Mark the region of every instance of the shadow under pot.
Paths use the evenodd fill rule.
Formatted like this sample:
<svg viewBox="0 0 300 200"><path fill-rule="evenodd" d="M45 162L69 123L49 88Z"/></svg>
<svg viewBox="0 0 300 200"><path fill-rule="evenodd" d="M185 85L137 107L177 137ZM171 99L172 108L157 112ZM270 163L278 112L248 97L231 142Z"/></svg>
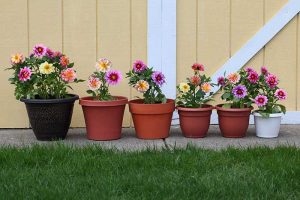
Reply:
<svg viewBox="0 0 300 200"><path fill-rule="evenodd" d="M249 124L249 120L251 112L252 108L254 107L246 108L223 108L222 105L224 104L220 104L216 106L216 107L218 115L219 125L222 135L227 138L241 138L246 136L246 134Z"/></svg>
<svg viewBox="0 0 300 200"><path fill-rule="evenodd" d="M91 97L86 97L80 98L79 103L82 107L84 115L86 126L87 134L87 138L91 140L115 140L121 138L122 129L122 125L125 107L129 100L125 97L119 96L114 96L115 100L107 101L103 101L95 100Z"/></svg>
<svg viewBox="0 0 300 200"><path fill-rule="evenodd" d="M214 109L214 107L210 105L205 104L200 108L193 108L177 107L178 113L179 115L180 125L183 135L188 138L202 138L206 136L209 128L212 110Z"/></svg>
<svg viewBox="0 0 300 200"><path fill-rule="evenodd" d="M46 141L57 140L65 139L71 122L73 112L74 102L79 99L78 95L68 95L68 97L60 99L27 99L23 98L19 100L25 103L30 123L33 131L35 135L38 140Z"/></svg>
<svg viewBox="0 0 300 200"><path fill-rule="evenodd" d="M141 98L136 100L129 101L129 108L132 115L134 126L136 133L137 137L141 139L159 139L168 138L169 134L172 118L173 113L175 109L175 102L171 99L167 99L167 103L153 104L144 104L144 102Z"/></svg>

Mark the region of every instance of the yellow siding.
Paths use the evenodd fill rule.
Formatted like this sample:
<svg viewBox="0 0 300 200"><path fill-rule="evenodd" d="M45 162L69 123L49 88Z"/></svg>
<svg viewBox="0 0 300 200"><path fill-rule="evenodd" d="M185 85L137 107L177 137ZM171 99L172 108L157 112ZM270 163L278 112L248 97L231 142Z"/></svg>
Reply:
<svg viewBox="0 0 300 200"><path fill-rule="evenodd" d="M91 1L73 0L63 0L63 50L70 58L75 63L75 67L79 76L81 78L86 80L95 68L94 68L96 60L96 4L95 0ZM71 126L80 127L85 126L84 119L82 112L81 106L75 102L74 113ZM79 96L86 96L86 82L81 84L77 84L71 85Z"/></svg>
<svg viewBox="0 0 300 200"><path fill-rule="evenodd" d="M177 78L177 82L184 81L187 76L191 74L189 68L190 64L197 61L205 65L207 74L211 75L220 67L224 64L227 59L235 53L269 20L289 1L287 0L210 0L181 1L179 0L177 10L177 70L178 74ZM297 18L294 18L268 45L254 56L245 66L251 66L258 70L261 66L266 65L273 72L277 74L281 80L280 86L286 89L288 93L288 100L284 102L288 110L300 110L300 100L296 100L300 98L300 83L296 80L300 70L297 70L297 58L300 58L300 54L298 50L299 44L299 32L297 24ZM220 95L216 95L216 101L212 102L213 105L221 102ZM194 46L195 39L197 43L196 50ZM195 24L195 16L197 16L197 21ZM193 9L196 5L198 10ZM195 37L195 31L197 36Z"/></svg>
<svg viewBox="0 0 300 200"><path fill-rule="evenodd" d="M9 58L12 53L17 52L22 52L26 54L28 53L28 42L27 19L27 2L23 0L11 0L9 1L0 1L0 6L1 10L0 15L0 26L1 24L0 33L0 64L1 68L0 73L0 103L1 107L0 112L0 127L17 128L24 127L28 127L29 124L27 118L26 110L24 105L18 101L16 101L13 94L14 88L7 80L11 73L11 72L3 70L9 66Z"/></svg>
<svg viewBox="0 0 300 200"><path fill-rule="evenodd" d="M297 18L295 18L266 46L265 51L265 65L270 67L273 72L279 75L281 81L280 85L287 90L288 94L288 100L284 103L287 107L288 110L296 110L296 95L297 88L296 81L297 59ZM267 21L288 1L286 0L266 0L265 5L265 15Z"/></svg>
<svg viewBox="0 0 300 200"><path fill-rule="evenodd" d="M112 60L115 68L122 71L124 79L120 86L112 87L112 94L117 95L122 95L133 98L139 94L127 85L125 74L130 68L133 61L137 59L141 59L147 62L147 0L18 0L1 0L0 5L1 9L0 16L0 65L2 69L0 73L1 94L0 99L1 106L0 121L0 128L11 127L29 127L24 104L14 99L13 92L13 86L9 85L7 79L11 72L2 70L9 65L9 57L11 53L18 52L28 54L35 43L42 43L54 49L61 50L68 55L75 64L79 77L85 80L94 69L95 61L100 57L106 57ZM195 62L203 63L206 67L207 74L211 75L220 67L237 51L271 18L277 13L288 0L177 0L177 83L184 81L186 77L192 73L190 66ZM300 54L298 48L300 44L299 40L300 34L298 28L300 24L299 17L294 19L263 49L245 65L258 68L264 64L281 77L280 85L288 91L289 97L286 103L288 110L300 110L300 104L300 83L300 71L297 67ZM75 106L72 127L80 127L85 126L81 109L77 102ZM74 85L74 92L85 97L86 83ZM130 116L128 110L126 112L123 126L130 126ZM218 99L211 104L220 103Z"/></svg>

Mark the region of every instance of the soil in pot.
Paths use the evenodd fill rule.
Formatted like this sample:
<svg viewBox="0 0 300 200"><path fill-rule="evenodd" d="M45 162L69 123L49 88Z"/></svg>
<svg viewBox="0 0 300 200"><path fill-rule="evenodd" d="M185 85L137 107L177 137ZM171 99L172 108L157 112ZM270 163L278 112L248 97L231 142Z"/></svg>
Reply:
<svg viewBox="0 0 300 200"><path fill-rule="evenodd" d="M280 129L281 119L283 114L282 113L278 113L270 114L269 117L264 117L260 114L256 112L253 113L254 117L256 133L257 137L266 138L274 138L278 137Z"/></svg>
<svg viewBox="0 0 300 200"><path fill-rule="evenodd" d="M88 139L93 140L115 140L121 138L122 129L122 125L125 107L129 100L125 97L119 96L114 96L115 100L109 101L103 101L93 100L92 97L85 97L81 98L79 102L82 106L83 111L86 125L87 135Z"/></svg>
<svg viewBox="0 0 300 200"><path fill-rule="evenodd" d="M211 115L212 111L214 107L210 105L204 105L200 108L191 108L177 107L179 116L180 124L181 129L184 136L190 138L202 138L206 136L209 128Z"/></svg>
<svg viewBox="0 0 300 200"><path fill-rule="evenodd" d="M132 116L137 137L141 139L157 139L168 138L169 134L172 118L173 113L175 109L175 101L169 98L166 103L160 104L143 104L143 100L137 99L139 100L133 100L129 101L129 108Z"/></svg>
<svg viewBox="0 0 300 200"><path fill-rule="evenodd" d="M25 103L30 123L33 131L35 135L38 140L48 141L55 140L65 139L71 122L74 104L75 101L79 98L78 95L69 95L69 97L61 99L21 99L21 101Z"/></svg>
<svg viewBox="0 0 300 200"><path fill-rule="evenodd" d="M223 137L232 138L238 138L245 137L249 124L249 118L253 107L247 108L222 108L222 104L216 106L217 111L218 115L219 125Z"/></svg>

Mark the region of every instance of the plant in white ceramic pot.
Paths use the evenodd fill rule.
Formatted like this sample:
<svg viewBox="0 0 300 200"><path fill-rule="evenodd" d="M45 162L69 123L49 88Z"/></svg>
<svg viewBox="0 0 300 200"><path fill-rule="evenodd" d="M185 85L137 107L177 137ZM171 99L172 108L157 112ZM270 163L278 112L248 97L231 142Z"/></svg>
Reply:
<svg viewBox="0 0 300 200"><path fill-rule="evenodd" d="M252 92L251 96L256 105L257 105L258 109L253 112L255 122L256 132L256 136L264 138L271 138L278 137L280 128L281 121L281 117L285 114L286 110L285 106L277 102L282 101L286 99L287 95L286 91L278 87L279 80L276 75L269 72L266 67L261 67L261 73L258 77L256 88ZM256 73L252 68L248 68L249 77L252 73Z"/></svg>

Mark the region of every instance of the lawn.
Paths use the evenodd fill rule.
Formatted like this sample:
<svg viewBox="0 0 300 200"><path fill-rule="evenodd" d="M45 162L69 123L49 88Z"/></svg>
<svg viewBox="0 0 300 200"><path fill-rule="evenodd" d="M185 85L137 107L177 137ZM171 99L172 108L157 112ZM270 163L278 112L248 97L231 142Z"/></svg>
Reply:
<svg viewBox="0 0 300 200"><path fill-rule="evenodd" d="M289 147L282 147L273 149L265 148L256 148L243 150L229 149L218 151L198 149L192 147L182 150L164 150L160 151L150 150L139 152L125 152L113 150L104 150L95 146L80 148L75 148L58 145L54 145L49 147L35 146L31 148L0 148L0 199L7 199L143 199L259 199L300 199L300 149Z"/></svg>

